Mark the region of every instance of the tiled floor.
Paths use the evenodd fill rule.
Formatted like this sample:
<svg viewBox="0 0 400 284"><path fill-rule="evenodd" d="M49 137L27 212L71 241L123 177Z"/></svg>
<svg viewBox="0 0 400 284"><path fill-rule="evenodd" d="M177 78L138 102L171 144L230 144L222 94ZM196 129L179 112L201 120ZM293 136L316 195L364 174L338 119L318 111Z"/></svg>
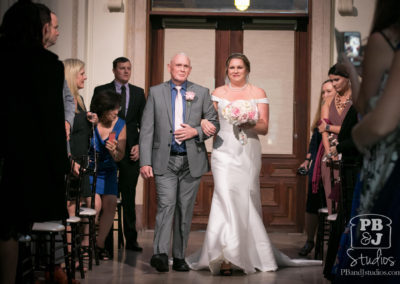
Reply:
<svg viewBox="0 0 400 284"><path fill-rule="evenodd" d="M160 283L164 284L181 283L197 283L201 284L214 283L227 283L232 284L241 283L261 283L298 284L302 283L306 284L329 283L322 275L323 266L318 266L295 268L284 268L280 269L276 272L259 272L251 275L247 275L235 270L233 277L212 276L209 271L176 272L172 270L166 273L158 273L155 269L150 266L149 261L152 255L152 249L153 231L144 231L139 234L139 243L144 249L142 253L138 253L121 249L115 251L115 257L113 261L105 261L101 262L100 266L94 266L93 270L88 272L85 279L81 280L81 283L94 283L98 284L107 283L142 283L153 284ZM298 249L305 243L305 236L301 234L271 233L269 235L274 245L286 254L293 258L298 258L297 253ZM204 232L198 231L191 232L187 254L191 254L200 248L204 237Z"/></svg>

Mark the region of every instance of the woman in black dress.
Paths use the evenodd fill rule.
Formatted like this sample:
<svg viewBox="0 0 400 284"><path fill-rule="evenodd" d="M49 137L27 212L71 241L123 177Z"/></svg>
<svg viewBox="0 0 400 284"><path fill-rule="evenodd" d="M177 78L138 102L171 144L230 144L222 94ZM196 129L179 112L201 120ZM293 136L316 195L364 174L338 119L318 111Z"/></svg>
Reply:
<svg viewBox="0 0 400 284"><path fill-rule="evenodd" d="M319 146L322 140L322 137L318 130L317 124L320 120L321 114L321 106L326 98L335 95L336 91L333 86L332 81L329 79L322 83L321 90L321 94L317 111L310 129L313 129L313 133L309 145L308 153L307 153L305 161L300 165L300 168L304 168L308 170L308 190L306 206L305 223L306 226L307 240L305 244L299 252L299 256L305 256L309 254L314 247L314 240L318 222L318 209L322 208L324 204L324 194L320 189L317 194L312 192L312 179L315 162Z"/></svg>
<svg viewBox="0 0 400 284"><path fill-rule="evenodd" d="M87 78L85 74L84 62L78 59L67 59L64 61L65 73L65 77L68 86L74 98L75 106L75 114L74 121L69 141L71 154L72 158L76 160L76 163L74 163L73 172L76 178L79 174L80 163L79 159L84 156L87 157L90 143L90 136L92 128L92 124L96 119L96 115L87 111L82 97L77 90L84 89L84 83ZM89 175L83 176L81 191L80 196L84 198L87 205L90 206L90 199L91 191L89 181ZM75 207L76 209L75 201L69 200L68 203L68 208L69 216L75 216ZM78 179L72 179L70 181L70 185L73 189L78 187ZM83 242L83 246L89 241L85 238ZM90 122L88 119L90 116Z"/></svg>

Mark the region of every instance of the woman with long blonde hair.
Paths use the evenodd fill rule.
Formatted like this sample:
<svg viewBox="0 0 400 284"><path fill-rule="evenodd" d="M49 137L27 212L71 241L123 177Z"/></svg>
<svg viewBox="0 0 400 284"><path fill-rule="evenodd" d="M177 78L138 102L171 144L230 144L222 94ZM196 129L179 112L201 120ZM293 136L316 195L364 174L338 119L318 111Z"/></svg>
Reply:
<svg viewBox="0 0 400 284"><path fill-rule="evenodd" d="M322 208L321 195L322 193L319 189L316 195L312 191L312 179L316 156L317 156L318 148L322 140L322 137L318 129L318 125L321 115L321 107L326 99L336 94L336 91L333 86L332 81L329 79L322 83L321 88L321 93L318 106L311 128L313 131L305 161L301 164L299 168L303 168L307 170L308 174L308 190L306 206L305 223L307 238L306 242L299 252L299 256L305 256L309 254L314 247L314 240L318 222L318 209Z"/></svg>
<svg viewBox="0 0 400 284"><path fill-rule="evenodd" d="M91 122L95 122L97 117L96 115L86 111L86 109L83 98L79 93L79 90L84 88L84 83L87 78L85 72L85 66L84 62L78 59L71 59L73 58L64 60L64 67L65 77L68 86L74 99L75 107L75 114L73 126L70 136L70 147L72 158L76 161L73 165L73 173L75 176L79 176L80 160L81 157L88 155L90 141L90 137L92 126ZM91 201L89 197L91 193L90 189L89 176L83 176L80 195L89 206ZM69 200L68 203L68 208L69 216L75 216L76 205L75 201ZM70 187L78 189L79 187L79 183L78 179L70 179ZM88 245L88 239L86 236L81 244ZM83 230L88 231L87 226Z"/></svg>
<svg viewBox="0 0 400 284"><path fill-rule="evenodd" d="M69 88L74 98L75 104L75 113L80 113L78 107L86 112L86 108L83 99L80 95L78 90L84 88L84 82L87 78L85 72L85 66L84 62L78 59L73 59L72 58L64 60L65 76L66 81Z"/></svg>

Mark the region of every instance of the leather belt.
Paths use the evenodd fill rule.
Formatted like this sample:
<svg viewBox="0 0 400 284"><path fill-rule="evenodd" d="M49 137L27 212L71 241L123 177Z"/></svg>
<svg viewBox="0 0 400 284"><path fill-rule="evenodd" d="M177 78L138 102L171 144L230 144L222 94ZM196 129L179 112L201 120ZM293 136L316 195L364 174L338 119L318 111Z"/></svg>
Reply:
<svg viewBox="0 0 400 284"><path fill-rule="evenodd" d="M171 151L170 154L172 156L185 156L188 154L185 152L179 152Z"/></svg>

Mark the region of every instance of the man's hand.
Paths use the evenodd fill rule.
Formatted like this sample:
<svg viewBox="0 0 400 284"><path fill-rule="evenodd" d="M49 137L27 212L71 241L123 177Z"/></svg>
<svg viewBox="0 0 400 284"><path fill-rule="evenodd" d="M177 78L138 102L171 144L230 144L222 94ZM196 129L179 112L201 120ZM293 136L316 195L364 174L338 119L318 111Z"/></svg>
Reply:
<svg viewBox="0 0 400 284"><path fill-rule="evenodd" d="M68 121L65 121L65 128L67 141L71 140L70 139L70 135L71 127Z"/></svg>
<svg viewBox="0 0 400 284"><path fill-rule="evenodd" d="M181 126L182 128L179 129L174 132L175 138L176 139L180 141L184 141L192 138L198 135L198 133L196 129L191 127L190 125L182 123Z"/></svg>
<svg viewBox="0 0 400 284"><path fill-rule="evenodd" d="M130 159L133 161L137 161L139 158L139 145L136 145L132 146L130 153Z"/></svg>
<svg viewBox="0 0 400 284"><path fill-rule="evenodd" d="M208 136L212 136L216 133L216 129L215 125L210 122L206 119L202 119L201 122L201 127L203 132Z"/></svg>
<svg viewBox="0 0 400 284"><path fill-rule="evenodd" d="M144 166L140 168L140 173L143 178L146 179L150 178L154 176L153 173L152 167L150 166Z"/></svg>

